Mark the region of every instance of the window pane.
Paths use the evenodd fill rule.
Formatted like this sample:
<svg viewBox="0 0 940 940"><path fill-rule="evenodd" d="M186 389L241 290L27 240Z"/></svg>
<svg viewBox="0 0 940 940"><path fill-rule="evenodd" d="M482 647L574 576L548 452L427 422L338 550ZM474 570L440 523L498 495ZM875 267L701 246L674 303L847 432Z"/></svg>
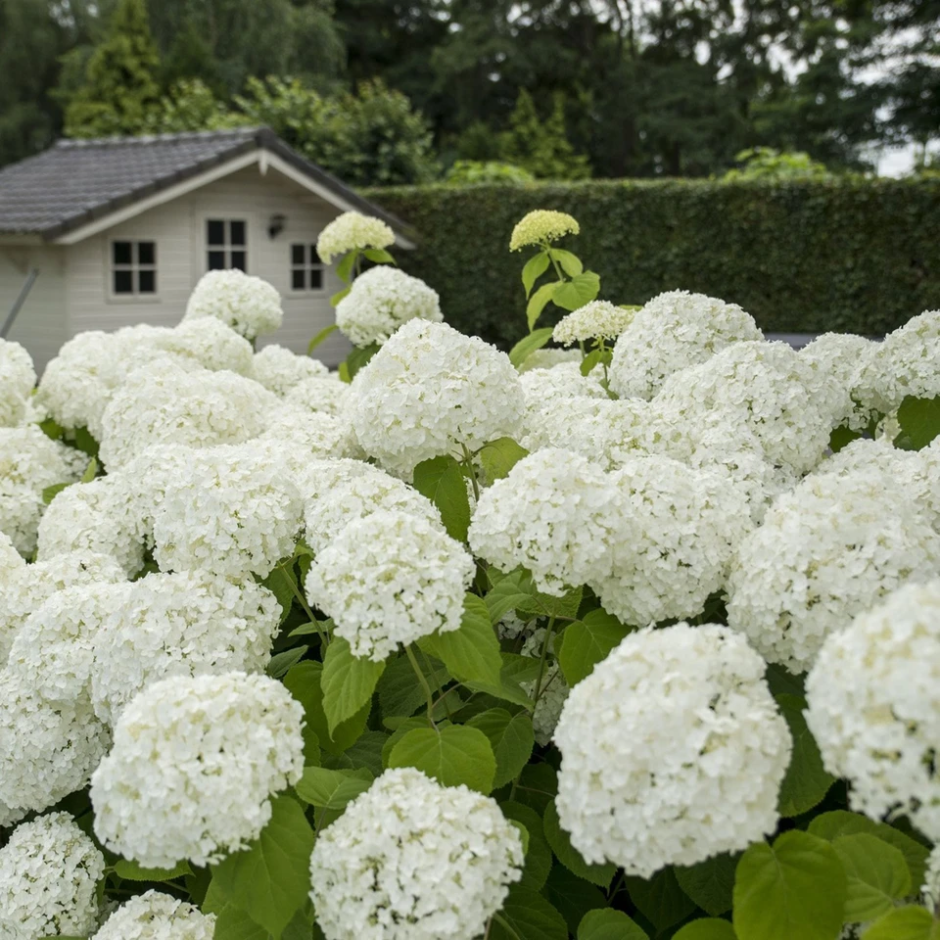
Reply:
<svg viewBox="0 0 940 940"><path fill-rule="evenodd" d="M113 254L113 264L132 264L132 243L129 241L115 241L112 246Z"/></svg>
<svg viewBox="0 0 940 940"><path fill-rule="evenodd" d="M137 243L138 263L142 265L151 265L155 264L155 243L150 241L142 241Z"/></svg>
<svg viewBox="0 0 940 940"><path fill-rule="evenodd" d="M314 268L309 271L310 279L310 290L317 290L321 289L323 285L322 276L322 271L318 268Z"/></svg>
<svg viewBox="0 0 940 940"><path fill-rule="evenodd" d="M305 246L302 244L293 244L291 247L291 263L295 266L302 266L305 262Z"/></svg>
<svg viewBox="0 0 940 940"><path fill-rule="evenodd" d="M207 244L212 245L225 245L225 226L223 221L219 220L207 220Z"/></svg>
<svg viewBox="0 0 940 940"><path fill-rule="evenodd" d="M318 254L317 250L316 245L310 245L310 258L311 264L323 264L322 260Z"/></svg>
<svg viewBox="0 0 940 940"><path fill-rule="evenodd" d="M131 270L117 270L113 272L114 282L114 294L129 294L133 293L133 276Z"/></svg>
<svg viewBox="0 0 940 940"><path fill-rule="evenodd" d="M154 270L141 270L138 274L138 293L155 293L156 287L155 288L156 275Z"/></svg>
<svg viewBox="0 0 940 940"><path fill-rule="evenodd" d="M208 270L224 269L226 267L225 262L225 253L222 251L208 251Z"/></svg>
<svg viewBox="0 0 940 940"><path fill-rule="evenodd" d="M231 251L231 267L246 271L246 253L243 251Z"/></svg>
<svg viewBox="0 0 940 940"><path fill-rule="evenodd" d="M292 279L292 289L299 290L305 289L305 270L301 268L299 269L292 269L291 275Z"/></svg>
<svg viewBox="0 0 940 940"><path fill-rule="evenodd" d="M230 244L241 246L245 245L245 221L230 221Z"/></svg>

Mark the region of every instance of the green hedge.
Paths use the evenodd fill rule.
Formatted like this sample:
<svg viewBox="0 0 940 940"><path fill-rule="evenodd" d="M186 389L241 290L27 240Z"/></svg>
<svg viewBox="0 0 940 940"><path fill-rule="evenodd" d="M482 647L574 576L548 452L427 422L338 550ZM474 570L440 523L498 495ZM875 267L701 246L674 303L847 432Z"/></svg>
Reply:
<svg viewBox="0 0 940 940"><path fill-rule="evenodd" d="M940 308L940 180L904 181L824 181L820 182L592 181L582 183L401 187L370 190L368 195L416 228L420 243L416 252L396 252L403 269L423 278L440 293L447 322L507 347L525 332L523 293L519 277L525 253L509 254L508 242L514 223L533 208L550 208L569 212L580 221L581 235L564 242L602 277L601 297L620 303L643 303L661 291L680 288L707 293L742 305L766 332L825 332L833 329L880 336L925 309Z"/></svg>

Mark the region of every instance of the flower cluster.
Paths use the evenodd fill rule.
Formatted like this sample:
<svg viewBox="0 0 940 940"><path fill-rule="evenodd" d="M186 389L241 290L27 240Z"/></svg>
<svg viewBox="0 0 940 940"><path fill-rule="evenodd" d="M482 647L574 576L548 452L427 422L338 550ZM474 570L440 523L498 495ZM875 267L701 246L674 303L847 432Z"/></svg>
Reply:
<svg viewBox="0 0 940 940"><path fill-rule="evenodd" d="M311 859L311 894L326 940L471 940L484 932L488 918L501 908L511 884L522 878L523 846L517 830L505 819L495 801L463 787L442 787L415 769L387 770L368 790L349 805L343 816L319 835Z"/></svg>
<svg viewBox="0 0 940 940"><path fill-rule="evenodd" d="M549 210L535 210L530 212L514 226L510 241L510 250L515 251L530 245L541 245L556 241L568 234L580 234L580 225L571 215L559 211Z"/></svg>
<svg viewBox="0 0 940 940"><path fill-rule="evenodd" d="M30 354L18 343L0 339L0 427L15 427L21 424L28 411L28 401L36 382L36 375Z"/></svg>
<svg viewBox="0 0 940 940"><path fill-rule="evenodd" d="M102 928L94 934L92 940L214 940L216 916L203 914L193 905L180 901L169 895L154 891L149 891L129 900L110 915Z"/></svg>
<svg viewBox="0 0 940 940"><path fill-rule="evenodd" d="M350 385L330 377L315 377L302 380L293 386L285 396L285 402L296 408L334 416L343 415L350 392Z"/></svg>
<svg viewBox="0 0 940 940"><path fill-rule="evenodd" d="M251 377L271 392L283 398L296 386L307 380L326 377L329 373L327 367L320 361L307 356L300 356L277 344L269 344L253 356Z"/></svg>
<svg viewBox="0 0 940 940"><path fill-rule="evenodd" d="M324 264L330 264L334 258L353 250L386 249L394 243L395 235L390 226L380 219L352 211L348 211L333 219L321 232L317 241L317 254Z"/></svg>
<svg viewBox="0 0 940 940"><path fill-rule="evenodd" d="M607 301L592 301L567 315L555 326L552 336L555 341L567 346L577 342L585 342L592 339L615 340L626 330L632 321L635 312Z"/></svg>
<svg viewBox="0 0 940 940"><path fill-rule="evenodd" d="M272 285L260 278L248 275L237 269L209 271L201 277L191 295L187 304L184 320L212 317L218 319L249 340L274 331L281 325L283 318L280 295Z"/></svg>

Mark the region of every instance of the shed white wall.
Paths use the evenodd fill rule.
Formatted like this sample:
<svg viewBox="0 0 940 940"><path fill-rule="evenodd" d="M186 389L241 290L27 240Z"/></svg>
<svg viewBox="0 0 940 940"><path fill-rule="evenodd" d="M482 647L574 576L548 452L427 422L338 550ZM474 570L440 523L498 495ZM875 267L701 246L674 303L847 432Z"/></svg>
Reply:
<svg viewBox="0 0 940 940"><path fill-rule="evenodd" d="M259 346L275 342L303 354L311 337L334 320L328 297L342 286L332 269L324 271L324 289L318 293L291 290L290 245L295 242L314 244L321 229L341 211L270 168L263 176L256 165L234 173L68 247L66 282L68 330L70 334L93 329L109 330L136 323L172 326L182 318L190 291L206 270L205 227L208 218L243 219L247 222L247 271L272 283L282 295L285 315L281 330L259 341ZM113 296L110 287L110 245L113 240L151 240L156 242L157 271L157 295L144 297ZM335 333L315 353L333 366L345 357L350 347L342 337ZM270 220L276 213L285 216L284 229L272 240L267 232Z"/></svg>
<svg viewBox="0 0 940 940"><path fill-rule="evenodd" d="M4 322L18 296L31 269L36 268L39 273L6 339L21 343L32 355L37 372L41 373L47 363L69 337L68 325L65 306L65 248L54 246L0 246L0 323Z"/></svg>

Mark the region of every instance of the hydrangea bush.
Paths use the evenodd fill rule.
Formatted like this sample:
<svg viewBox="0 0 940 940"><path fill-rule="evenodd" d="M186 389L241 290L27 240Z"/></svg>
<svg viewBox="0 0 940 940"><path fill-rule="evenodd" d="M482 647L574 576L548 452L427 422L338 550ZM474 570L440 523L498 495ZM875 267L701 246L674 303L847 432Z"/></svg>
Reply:
<svg viewBox="0 0 940 940"><path fill-rule="evenodd" d="M201 280L181 325L83 334L69 341L38 381L23 347L0 342L0 940L840 940L936 940L940 933L940 310L919 315L880 345L858 337L823 336L801 352L765 340L749 315L731 302L675 290L638 309L600 298L600 278L562 244L580 225L566 213L537 211L519 222L510 247L524 252L530 334L508 354L443 323L436 293L391 267L391 228L353 213L339 217L321 236L320 257L337 260L351 290L336 300L339 324L360 344L338 372L277 345L251 346L279 320L277 291L236 271ZM556 327L536 326L550 302L561 312Z"/></svg>

